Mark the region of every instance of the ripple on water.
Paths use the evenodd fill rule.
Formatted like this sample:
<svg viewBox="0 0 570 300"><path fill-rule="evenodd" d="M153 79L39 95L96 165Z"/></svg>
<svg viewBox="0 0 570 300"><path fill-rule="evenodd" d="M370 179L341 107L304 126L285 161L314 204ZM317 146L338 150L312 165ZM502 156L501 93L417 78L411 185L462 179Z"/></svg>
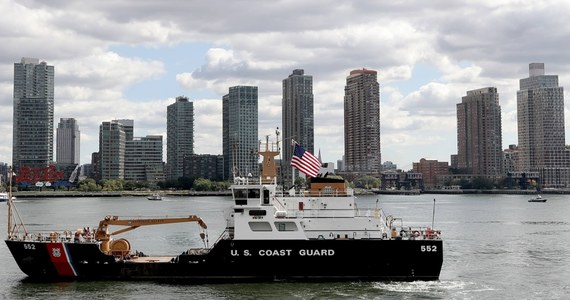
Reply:
<svg viewBox="0 0 570 300"><path fill-rule="evenodd" d="M536 225L555 226L561 226L570 225L570 223L561 221L522 221L521 224L526 225Z"/></svg>
<svg viewBox="0 0 570 300"><path fill-rule="evenodd" d="M413 298L447 298L452 296L463 295L462 298L475 298L478 292L486 292L493 291L493 288L476 284L472 282L453 280L443 280L439 281L433 281L425 282L421 281L407 282L379 282L374 284L374 288L387 292L393 296L410 296Z"/></svg>

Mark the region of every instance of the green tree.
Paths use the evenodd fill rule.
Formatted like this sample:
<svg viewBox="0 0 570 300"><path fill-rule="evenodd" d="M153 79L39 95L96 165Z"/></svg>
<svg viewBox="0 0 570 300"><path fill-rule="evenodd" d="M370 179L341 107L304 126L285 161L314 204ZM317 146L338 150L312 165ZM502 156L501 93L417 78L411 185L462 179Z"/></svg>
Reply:
<svg viewBox="0 0 570 300"><path fill-rule="evenodd" d="M123 186L124 190L130 190L132 191L137 190L146 189L150 188L150 184L149 186L148 182L140 181L126 181Z"/></svg>
<svg viewBox="0 0 570 300"><path fill-rule="evenodd" d="M193 188L193 186L194 178L185 177L182 177L178 178L178 188L188 190Z"/></svg>
<svg viewBox="0 0 570 300"><path fill-rule="evenodd" d="M210 180L208 179L201 178L197 178L193 183L193 188L197 191L211 191L214 186Z"/></svg>
<svg viewBox="0 0 570 300"><path fill-rule="evenodd" d="M179 187L178 181L176 180L167 180L163 182L158 182L157 184L160 189L169 189L173 188L174 189L178 189Z"/></svg>
<svg viewBox="0 0 570 300"><path fill-rule="evenodd" d="M232 182L228 181L217 181L213 182L213 188L218 191L230 189L229 188Z"/></svg>
<svg viewBox="0 0 570 300"><path fill-rule="evenodd" d="M356 179L354 182L355 187L360 188L370 189L371 188L377 188L379 187L381 183L380 179L377 178L372 176L363 176L363 177Z"/></svg>
<svg viewBox="0 0 570 300"><path fill-rule="evenodd" d="M458 181L456 185L458 185L462 188L460 189L472 189L473 187L472 183L468 180L463 178Z"/></svg>
<svg viewBox="0 0 570 300"><path fill-rule="evenodd" d="M119 179L104 179L100 181L100 185L102 186L102 190L105 191L119 191L123 190L124 181Z"/></svg>
<svg viewBox="0 0 570 300"><path fill-rule="evenodd" d="M99 191L102 189L101 188L96 182L94 179L89 178L79 182L77 188L78 191L87 192L95 191Z"/></svg>
<svg viewBox="0 0 570 300"><path fill-rule="evenodd" d="M477 189L481 189L488 190L493 188L494 186L494 182L490 179L483 177L475 177L477 178L473 178L472 183L473 188Z"/></svg>

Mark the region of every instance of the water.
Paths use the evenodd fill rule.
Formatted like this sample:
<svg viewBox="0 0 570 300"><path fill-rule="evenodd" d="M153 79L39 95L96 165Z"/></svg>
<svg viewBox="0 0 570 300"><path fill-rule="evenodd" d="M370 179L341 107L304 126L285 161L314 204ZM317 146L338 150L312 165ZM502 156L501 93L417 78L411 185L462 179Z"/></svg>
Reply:
<svg viewBox="0 0 570 300"><path fill-rule="evenodd" d="M358 208L374 208L379 197L379 205L388 214L403 218L406 224L421 226L431 226L433 205L436 198L435 227L443 231L444 243L444 263L439 281L429 282L274 283L198 285L173 285L148 282L77 282L44 284L27 282L24 275L18 268L4 243L0 244L0 299L79 299L83 298L110 299L144 299L152 297L163 299L561 299L570 294L570 203L567 195L547 195L547 203L527 203L529 196L511 195L448 195L382 196L359 196ZM54 229L62 230L89 226L94 228L105 215L131 216L180 216L198 214L207 222L210 244L215 241L225 226L223 210L232 205L228 197L174 197L161 201L149 201L142 197L126 198L63 198L18 200L17 207L29 230ZM155 255L180 253L190 247L204 246L198 237L199 227L193 223L152 226L137 229L120 236L129 239L134 249ZM0 205L0 236L4 239L6 235L6 205Z"/></svg>

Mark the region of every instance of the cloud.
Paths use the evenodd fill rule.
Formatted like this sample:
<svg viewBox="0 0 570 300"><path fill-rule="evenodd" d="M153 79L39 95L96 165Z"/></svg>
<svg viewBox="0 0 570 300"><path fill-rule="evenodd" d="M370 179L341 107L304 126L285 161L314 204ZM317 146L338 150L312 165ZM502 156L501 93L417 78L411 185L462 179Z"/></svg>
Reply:
<svg viewBox="0 0 570 300"><path fill-rule="evenodd" d="M11 120L13 64L23 56L39 58L56 67L56 124L61 116L78 118L82 135L82 162L89 162L90 153L97 150L98 127L101 122L118 118L134 118L136 135L164 134L166 121L165 111L175 95L188 94L195 101L196 125L196 150L202 153L220 153L221 97L235 84L259 86L259 108L260 136L271 132L281 124L281 82L294 69L301 68L314 79L316 148L322 148L325 161L335 161L343 155L343 98L345 80L350 70L364 68L377 70L381 88L381 123L383 159L406 165L424 156L444 160L456 151L455 130L455 107L467 91L493 85L498 88L503 115L503 139L505 143L516 143L516 94L519 79L528 76L528 62L546 62L547 74L559 74L562 87L570 82L570 63L567 59L566 43L570 40L570 29L566 24L566 12L570 7L567 1L492 0L477 1L369 1L340 2L331 0L309 1L197 1L167 0L159 2L147 0L86 1L0 1L3 17L0 21L0 41L3 47L0 57L0 109L10 115L0 119L0 130L7 133L8 144L0 145L0 161L9 161L11 154ZM172 66L163 50L197 42L212 45L206 52L178 54L199 57L197 66ZM132 89L152 91L152 95L142 99L132 96ZM423 78L418 70L420 65L434 71ZM129 52L114 50L115 45L127 47ZM140 49L155 49L151 55Z"/></svg>

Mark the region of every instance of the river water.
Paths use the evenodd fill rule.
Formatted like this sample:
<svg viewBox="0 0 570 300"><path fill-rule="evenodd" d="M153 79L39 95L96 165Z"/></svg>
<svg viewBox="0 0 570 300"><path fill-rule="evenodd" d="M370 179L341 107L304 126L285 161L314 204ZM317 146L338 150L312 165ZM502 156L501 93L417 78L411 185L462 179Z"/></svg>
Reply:
<svg viewBox="0 0 570 300"><path fill-rule="evenodd" d="M36 283L27 282L11 256L5 244L0 244L0 299L147 299L152 297L159 299L564 299L570 295L570 202L567 195L547 195L547 203L530 203L525 195L431 195L409 196L358 196L357 203L360 209L380 207L388 214L403 218L405 223L414 226L431 226L435 200L435 227L441 230L444 241L444 262L439 282L417 282L271 283L250 284L174 285L149 282L92 282ZM230 197L173 197L160 201L149 201L142 197L122 197L118 198L68 198L18 199L16 205L28 230L62 230L88 227L94 228L105 215L116 215L124 217L153 217L200 215L208 225L209 242L213 244L225 226L223 211L232 205ZM199 229L193 222L172 225L148 226L121 235L129 240L133 248L152 255L175 255L191 247L204 246L198 237ZM2 204L0 208L0 238L6 238L7 206Z"/></svg>

